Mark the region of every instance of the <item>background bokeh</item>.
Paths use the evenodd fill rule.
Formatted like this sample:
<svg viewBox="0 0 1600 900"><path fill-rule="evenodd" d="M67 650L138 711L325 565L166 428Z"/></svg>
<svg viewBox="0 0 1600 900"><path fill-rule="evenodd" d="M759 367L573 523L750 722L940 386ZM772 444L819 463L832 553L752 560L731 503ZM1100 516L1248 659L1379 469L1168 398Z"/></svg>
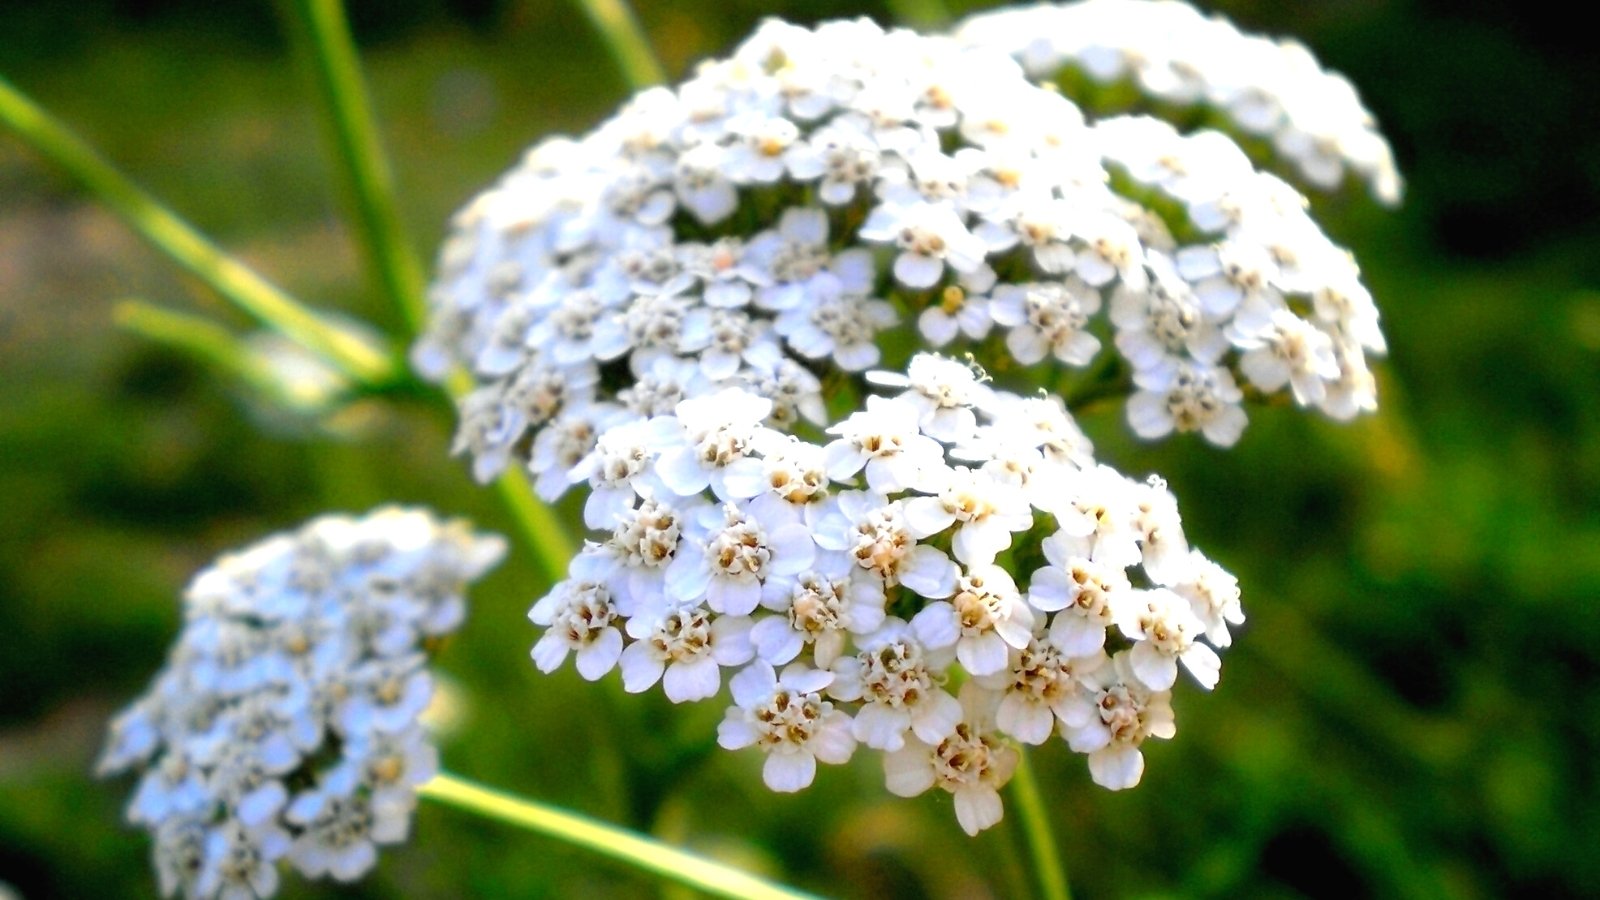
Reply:
<svg viewBox="0 0 1600 900"><path fill-rule="evenodd" d="M1381 307L1393 353L1380 367L1382 412L1345 428L1284 410L1258 412L1239 447L1223 454L1193 439L1138 446L1114 418L1085 421L1103 457L1129 473L1163 472L1179 496L1191 539L1241 577L1248 615L1214 697L1180 685L1177 740L1147 745L1148 773L1134 792L1106 793L1062 745L1034 755L1079 896L1600 897L1600 203L1600 67L1587 31L1529 4L1356 0L1311 4L1242 1L1215 4L1246 27L1297 36L1356 83L1394 142L1410 187L1403 210L1387 215L1356 195L1317 200L1324 223L1358 255ZM115 330L112 303L132 296L245 324L8 136L0 133L0 878L30 897L153 896L145 839L119 821L129 782L96 783L89 772L109 713L143 688L178 628L176 595L189 574L219 552L326 510L418 501L504 530L502 513L447 454L450 411L425 396L368 403L321 423L271 413L215 372ZM460 727L443 752L449 768L731 858L815 891L848 896L1013 897L1029 890L1018 834L1009 822L971 840L957 830L946 794L899 801L883 791L875 753L824 772L806 794L778 797L760 786L757 754L711 753L719 705L679 708L562 674L539 677L525 656L535 634L522 616L539 590L529 557L519 553L476 593L470 622L438 660L454 688ZM395 328L398 319L367 286L308 83L292 62L271 3L186 0L5 4L0 70L205 231L300 297ZM452 210L547 132L586 129L625 96L620 76L573 6L553 0L360 0L351 8L414 243L431 250ZM352 896L654 896L656 883L551 841L425 804L411 840ZM800 20L886 11L867 2L640 1L641 17L671 72L728 47L766 13ZM334 894L291 878L286 897Z"/></svg>

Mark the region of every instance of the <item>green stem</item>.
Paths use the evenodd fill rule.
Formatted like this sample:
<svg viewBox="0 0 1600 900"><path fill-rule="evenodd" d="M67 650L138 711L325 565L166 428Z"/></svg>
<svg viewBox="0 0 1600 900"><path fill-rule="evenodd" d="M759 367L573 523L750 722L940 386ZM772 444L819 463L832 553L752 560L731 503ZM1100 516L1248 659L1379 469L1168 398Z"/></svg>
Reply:
<svg viewBox="0 0 1600 900"><path fill-rule="evenodd" d="M576 553L571 536L552 508L537 497L521 468L512 465L497 479L495 485L504 505L515 521L527 545L534 553L541 572L551 586L566 577L568 563Z"/></svg>
<svg viewBox="0 0 1600 900"><path fill-rule="evenodd" d="M195 358L208 365L227 371L258 388L269 388L268 379L260 367L254 364L252 352L238 337L216 322L199 316L173 311L135 300L126 300L117 304L112 314L118 326L154 343L170 347Z"/></svg>
<svg viewBox="0 0 1600 900"><path fill-rule="evenodd" d="M1071 894L1066 871L1041 793L1024 748L1018 748L1019 758L1009 786L1014 800L1034 863L1042 895L1047 900L1070 900Z"/></svg>
<svg viewBox="0 0 1600 900"><path fill-rule="evenodd" d="M664 70L656 58L632 9L626 0L575 0L579 6L600 34L617 65L630 85L636 89L664 83L667 79Z"/></svg>
<svg viewBox="0 0 1600 900"><path fill-rule="evenodd" d="M397 210L394 180L374 122L361 71L359 56L340 0L286 0L289 22L322 96L326 120L354 198L358 222L372 272L401 313L410 336L422 331L426 317L422 269L406 240ZM522 471L512 468L497 480L496 488L544 576L553 584L562 578L575 547L551 508L537 500ZM472 389L471 379L461 376L450 379L447 389L457 399Z"/></svg>
<svg viewBox="0 0 1600 900"><path fill-rule="evenodd" d="M343 167L353 197L355 214L370 269L403 317L410 333L414 335L422 328L426 314L422 268L407 238L396 210L394 178L376 126L348 21L340 0L285 0L289 30L302 58L307 62L323 102L324 120Z"/></svg>
<svg viewBox="0 0 1600 900"><path fill-rule="evenodd" d="M897 22L904 25L925 28L941 28L949 24L951 16L941 0L887 0L887 5L891 14Z"/></svg>
<svg viewBox="0 0 1600 900"><path fill-rule="evenodd" d="M419 788L422 797L549 836L586 849L716 896L754 900L806 900L813 896L765 880L726 865L696 855L599 820L472 783L443 772Z"/></svg>
<svg viewBox="0 0 1600 900"><path fill-rule="evenodd" d="M539 569L550 585L565 577L568 563L576 551L571 535L550 506L536 496L522 469L514 465L507 468L498 478L495 486L507 511L515 522L527 547L535 556ZM449 394L458 399L470 392L473 386L471 376L458 368L451 373L446 383Z"/></svg>
<svg viewBox="0 0 1600 900"><path fill-rule="evenodd" d="M395 364L383 350L330 323L209 242L198 231L131 182L69 130L0 77L0 122L12 129L27 145L78 180L96 199L107 206L150 244L247 313L325 358L357 380L370 384L383 383L395 376Z"/></svg>

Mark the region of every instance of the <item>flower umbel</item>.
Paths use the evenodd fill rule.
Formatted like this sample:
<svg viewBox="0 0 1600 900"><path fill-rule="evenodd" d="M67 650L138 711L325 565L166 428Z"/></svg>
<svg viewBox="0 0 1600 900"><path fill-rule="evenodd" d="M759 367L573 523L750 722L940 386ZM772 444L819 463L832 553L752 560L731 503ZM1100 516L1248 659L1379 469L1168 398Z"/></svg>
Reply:
<svg viewBox="0 0 1600 900"><path fill-rule="evenodd" d="M1033 82L1072 64L1100 81L1127 77L1161 100L1218 107L1236 131L1269 137L1291 175L1328 190L1351 174L1387 203L1400 191L1389 150L1343 79L1322 71L1303 49L1243 35L1176 2L1091 1L978 15L949 37L929 37L855 20L801 28L770 20L726 59L702 64L683 86L645 90L587 136L547 140L456 216L431 294L433 320L413 356L433 376L461 364L478 386L461 408L458 446L484 481L509 465L528 465L547 500L583 483L591 541L529 616L544 629L532 656L544 672L571 658L591 681L618 667L629 692L661 687L675 703L717 696L728 667L733 700L718 735L725 748L761 747L767 785L788 792L811 784L817 762L843 762L858 743L886 753L889 789L901 794L944 787L968 833L994 825L1019 744L1064 737L1100 784L1117 790L1139 781L1144 738L1172 736L1171 698L1180 665L1210 690L1242 613L1233 576L1188 545L1174 497L1160 478L1133 479L1101 463L1055 388L1122 402L1129 427L1144 440L1191 432L1220 447L1242 439L1249 404L1272 394L1343 420L1376 406L1367 358L1385 351L1376 311L1353 260L1312 221L1304 196L1218 131L1185 132L1150 116L1091 117L1062 92Z"/></svg>
<svg viewBox="0 0 1600 900"><path fill-rule="evenodd" d="M416 801L415 788L435 775L438 755L418 719L434 688L422 654L427 643L456 629L464 616L464 590L500 560L506 546L499 537L474 534L463 522L441 522L426 512L387 507L360 519L329 515L221 558L193 579L184 596L185 627L150 690L116 718L98 768L102 774L142 773L127 817L151 833L162 894L190 897L266 897L278 890L278 862L286 860L308 877L358 878L376 863L377 846L404 841Z"/></svg>

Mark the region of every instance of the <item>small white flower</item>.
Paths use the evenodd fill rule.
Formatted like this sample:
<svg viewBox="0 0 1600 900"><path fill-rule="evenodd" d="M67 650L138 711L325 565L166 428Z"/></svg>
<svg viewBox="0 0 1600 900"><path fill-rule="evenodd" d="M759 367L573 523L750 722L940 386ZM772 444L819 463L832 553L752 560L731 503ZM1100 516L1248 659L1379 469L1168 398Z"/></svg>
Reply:
<svg viewBox="0 0 1600 900"><path fill-rule="evenodd" d="M1134 505L1133 526L1139 537L1141 567L1153 583L1164 586L1173 584L1187 572L1189 557L1189 546L1183 531L1176 499L1161 478L1152 475L1146 482L1130 485L1130 497Z"/></svg>
<svg viewBox="0 0 1600 900"><path fill-rule="evenodd" d="M198 896L237 900L271 896L277 892L279 877L276 862L289 851L291 840L287 832L275 825L269 825L251 832L236 822L227 822L208 833L205 843L204 859L194 886L194 893Z"/></svg>
<svg viewBox="0 0 1600 900"><path fill-rule="evenodd" d="M738 195L726 172L729 151L713 143L702 143L686 149L678 159L674 183L679 201L702 224L711 225L724 220L734 212L738 204Z"/></svg>
<svg viewBox="0 0 1600 900"><path fill-rule="evenodd" d="M1240 600L1241 594L1237 578L1196 550L1189 554L1186 576L1172 586L1172 590L1190 602L1191 610L1204 626L1207 639L1218 648L1225 648L1231 645L1232 639L1227 625L1242 625L1245 619Z"/></svg>
<svg viewBox="0 0 1600 900"><path fill-rule="evenodd" d="M1018 754L991 730L992 715L986 708L993 698L970 683L962 688L961 703L965 716L950 736L935 744L928 744L915 737L899 750L886 754L884 763L888 790L900 796L915 796L936 786L952 794L959 825L971 836L1001 821L1003 810L998 791L1008 782L1018 762Z"/></svg>
<svg viewBox="0 0 1600 900"><path fill-rule="evenodd" d="M615 625L618 617L609 590L604 584L568 578L558 584L534 605L528 614L533 623L548 629L532 649L531 654L540 671L548 673L559 667L571 652L576 652L576 666L581 676L590 681L597 680L616 665L623 646L622 634Z"/></svg>
<svg viewBox="0 0 1600 900"><path fill-rule="evenodd" d="M584 522L590 528L609 528L632 509L639 496L650 496L662 488L653 468L659 447L671 440L673 422L668 416L615 425L600 435L593 450L568 473L570 480L589 482L590 492L584 507Z"/></svg>
<svg viewBox="0 0 1600 900"><path fill-rule="evenodd" d="M809 786L814 779L816 760L838 765L848 761L857 743L850 730L850 717L820 695L834 677L830 672L793 665L786 668L780 678L769 663L759 660L731 679L730 686L735 702L718 728L718 741L725 749L738 749L756 744L767 754L762 777L769 788L778 792L794 792Z"/></svg>
<svg viewBox="0 0 1600 900"><path fill-rule="evenodd" d="M376 865L376 845L401 842L409 830L409 810L378 804L355 789L355 784L330 783L297 796L286 812L286 819L301 829L287 855L292 864L307 877L319 877L326 874L341 882L353 882Z"/></svg>
<svg viewBox="0 0 1600 900"><path fill-rule="evenodd" d="M912 619L911 624L919 639L929 647L940 648L954 645L958 660L969 673L976 676L993 674L1007 666L1008 648L1020 649L1029 645L1035 616L1018 591L1009 573L995 565L973 566L958 578L953 599L928 604Z"/></svg>
<svg viewBox="0 0 1600 900"><path fill-rule="evenodd" d="M1046 556L1059 568L1068 556L1077 555L1120 569L1138 563L1141 557L1137 542L1140 535L1133 522L1137 510L1131 481L1102 463L1092 468L1062 475L1045 501L1034 502L1057 518L1061 530L1043 541Z"/></svg>
<svg viewBox="0 0 1600 900"><path fill-rule="evenodd" d="M845 481L864 469L868 486L874 491L890 493L925 484L930 474L943 468L944 451L938 442L922 433L919 425L921 410L907 399L868 396L865 411L855 413L828 429L828 433L840 436L825 447L829 477L836 481Z"/></svg>
<svg viewBox="0 0 1600 900"><path fill-rule="evenodd" d="M882 352L875 342L878 333L898 323L899 318L892 306L883 301L844 293L842 289L830 287L815 294L810 301L783 312L775 322L775 331L784 337L794 351L809 359L830 358L845 371L862 371L878 363Z"/></svg>
<svg viewBox="0 0 1600 900"><path fill-rule="evenodd" d="M821 381L812 373L794 360L784 357L769 367L752 367L741 370L736 382L750 392L771 401L772 407L765 424L781 431L791 430L802 420L819 426L827 422L827 412L821 393Z"/></svg>
<svg viewBox="0 0 1600 900"><path fill-rule="evenodd" d="M1253 333L1236 332L1233 337L1234 344L1245 351L1239 359L1239 369L1250 382L1269 393L1281 390L1286 384L1291 387L1296 402L1303 406L1321 404L1326 396L1327 383L1340 379L1340 367L1329 334L1285 309L1273 310L1267 328Z"/></svg>
<svg viewBox="0 0 1600 900"><path fill-rule="evenodd" d="M946 263L958 273L972 272L982 264L987 251L983 240L972 234L957 213L945 204L920 201L906 205L887 203L875 208L859 231L860 238L871 241L896 244L901 250L893 266L894 275L901 284L914 289L932 288L943 276Z"/></svg>
<svg viewBox="0 0 1600 900"><path fill-rule="evenodd" d="M707 306L713 309L729 309L742 307L749 303L753 295L753 286L765 286L772 281L766 269L756 257L754 247L748 247L735 238L723 238L708 245L691 244L680 247L682 269L684 273L699 280L703 284L702 298Z"/></svg>
<svg viewBox="0 0 1600 900"><path fill-rule="evenodd" d="M1126 653L1130 670L1145 686L1155 691L1164 691L1171 688L1176 679L1178 662L1182 663L1202 686L1208 690L1215 687L1220 673L1220 660L1215 651L1196 640L1204 631L1204 624L1195 616L1186 600L1170 590L1159 588L1123 593L1114 613L1118 628L1136 644Z"/></svg>
<svg viewBox="0 0 1600 900"><path fill-rule="evenodd" d="M928 353L913 356L905 373L878 371L869 372L866 379L871 383L885 386L907 388L898 398L917 409L919 429L928 436L942 442L955 442L969 435L977 425L974 408L987 406L992 392L983 382L985 376L976 366Z"/></svg>
<svg viewBox="0 0 1600 900"><path fill-rule="evenodd" d="M1009 668L978 680L987 689L1001 691L1001 697L995 716L996 727L1025 744L1043 745L1055 731L1058 722L1068 727L1082 726L1087 720L1088 710L1082 700L1085 691L1080 676L1110 662L1102 651L1074 657L1060 651L1052 642L1042 642L1036 637L1027 647L1013 651Z"/></svg>
<svg viewBox="0 0 1600 900"><path fill-rule="evenodd" d="M687 603L668 607L659 613L636 615L627 622L627 633L636 640L624 649L619 660L625 690L633 694L645 691L660 681L667 697L675 704L715 696L721 685L721 667L742 665L751 659L754 651L749 641L751 619L741 616L715 616L697 604Z"/></svg>
<svg viewBox="0 0 1600 900"><path fill-rule="evenodd" d="M771 411L772 402L737 388L727 388L710 395L685 399L675 412L682 431L661 449L656 472L667 488L680 497L692 497L710 487L721 500L742 499L752 495L730 488L730 479L736 484L757 484L762 464L750 455L768 432L761 423Z"/></svg>
<svg viewBox="0 0 1600 900"><path fill-rule="evenodd" d="M1102 666L1081 676L1086 693L1080 702L1089 710L1081 727L1062 728L1072 750L1087 754L1091 776L1096 783L1112 791L1136 786L1143 775L1144 761L1140 746L1146 738L1170 739L1176 732L1168 691L1152 691L1133 675L1126 651L1113 656L1111 665Z"/></svg>
<svg viewBox="0 0 1600 900"><path fill-rule="evenodd" d="M789 148L800 136L799 128L787 118L770 116L753 110L734 117L728 122L728 128L739 140L729 150L725 163L725 170L733 181L741 184L756 183L768 184L778 181L785 173L785 155Z"/></svg>
<svg viewBox="0 0 1600 900"><path fill-rule="evenodd" d="M781 503L768 505L765 517L757 513L755 504L744 510L730 503L721 508L722 522L705 539L701 553L680 553L666 572L667 595L679 601L695 601L702 597L714 612L743 617L755 609L761 598L763 581L774 576L796 575L811 567L817 548L809 530L791 508Z"/></svg>
<svg viewBox="0 0 1600 900"><path fill-rule="evenodd" d="M790 662L809 644L816 666L828 669L844 650L848 635L871 633L883 624L885 595L878 580L853 572L848 556L837 553L823 553L817 561L817 566L791 578L769 582L765 607L780 614L760 619L751 630L751 639L760 657L775 666Z"/></svg>
<svg viewBox="0 0 1600 900"><path fill-rule="evenodd" d="M1087 656L1103 647L1107 631L1114 622L1114 614L1120 595L1132 589L1123 568L1099 564L1085 558L1067 554L1061 541L1045 541L1044 549L1052 565L1033 572L1028 595L1029 604L1042 612L1053 613L1049 630L1049 642L1068 657Z"/></svg>
<svg viewBox="0 0 1600 900"><path fill-rule="evenodd" d="M918 331L934 347L943 347L962 335L970 341L981 341L994 325L988 297L973 296L960 287L951 284L942 291L938 302L924 309L917 319Z"/></svg>
<svg viewBox="0 0 1600 900"><path fill-rule="evenodd" d="M982 565L992 562L996 555L1011 545L1013 533L1026 531L1033 526L1032 510L1026 497L1016 485L995 480L989 473L962 466L937 469L925 481L926 488L937 492L936 496L911 498L904 501L907 521L911 534L920 539L939 533L955 525L950 545L956 558L969 565Z"/></svg>
<svg viewBox="0 0 1600 900"><path fill-rule="evenodd" d="M1195 295L1205 313L1214 319L1227 317L1248 300L1269 302L1278 296L1272 285L1278 274L1277 266L1265 248L1253 243L1226 241L1211 246L1183 248L1177 255L1176 262L1179 274L1193 285Z"/></svg>
<svg viewBox="0 0 1600 900"><path fill-rule="evenodd" d="M859 653L837 659L832 667L836 677L829 689L831 696L844 701L860 701L862 705L852 723L854 737L874 749L893 751L903 748L908 731L925 743L936 744L952 734L962 715L961 704L942 687L944 671L953 657L951 649L927 649L906 621L891 617L875 632L858 640Z"/></svg>
<svg viewBox="0 0 1600 900"><path fill-rule="evenodd" d="M1134 381L1140 389L1128 401L1128 420L1137 435L1148 440L1159 439L1176 430L1181 433L1199 431L1214 445L1228 447L1237 442L1248 420L1240 404L1244 397L1227 370L1198 364L1182 363L1173 367L1137 373Z"/></svg>
<svg viewBox="0 0 1600 900"><path fill-rule="evenodd" d="M996 289L990 309L995 322L1011 329L1007 336L1007 347L1019 363L1031 365L1044 359L1047 355L1073 366L1086 366L1100 350L1100 340L1085 330L1089 317L1100 309L1099 293L1069 281L1062 283L1044 283L1021 285L1004 285Z"/></svg>
<svg viewBox="0 0 1600 900"><path fill-rule="evenodd" d="M886 589L902 585L924 597L935 599L950 596L954 590L959 569L941 549L925 544L919 544L910 531L903 501L888 502L880 495L854 491L842 493L832 500L833 510L817 524L816 541L824 550L845 551L858 566L877 577Z"/></svg>
<svg viewBox="0 0 1600 900"><path fill-rule="evenodd" d="M370 730L393 733L404 730L416 721L433 695L433 682L424 665L424 658L419 654L401 658L369 660L354 669L352 682L355 691L342 706L338 724L347 733L364 733Z"/></svg>

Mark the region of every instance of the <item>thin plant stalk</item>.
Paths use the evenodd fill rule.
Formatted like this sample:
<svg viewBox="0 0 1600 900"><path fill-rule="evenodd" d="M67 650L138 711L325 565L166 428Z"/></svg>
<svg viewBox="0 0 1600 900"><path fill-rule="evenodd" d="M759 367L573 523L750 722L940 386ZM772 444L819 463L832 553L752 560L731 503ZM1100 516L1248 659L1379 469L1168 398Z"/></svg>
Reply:
<svg viewBox="0 0 1600 900"><path fill-rule="evenodd" d="M504 506L518 527L524 545L534 556L541 574L551 586L565 577L567 565L576 552L571 536L552 508L536 496L523 470L511 465L496 480L495 486ZM472 388L471 376L459 368L452 371L446 383L449 394L453 397L464 397Z"/></svg>
<svg viewBox="0 0 1600 900"><path fill-rule="evenodd" d="M275 395L282 394L280 386L256 363L253 354L240 338L215 321L199 316L166 309L137 300L125 300L115 306L113 316L118 326L153 343L172 348L213 367L227 372L256 388Z"/></svg>
<svg viewBox="0 0 1600 900"><path fill-rule="evenodd" d="M555 514L553 508L539 500L522 469L512 466L497 478L495 487L504 505L516 523L526 544L533 552L547 584L553 585L565 578L568 563L575 554L572 540L567 529Z"/></svg>
<svg viewBox="0 0 1600 900"><path fill-rule="evenodd" d="M1042 896L1046 900L1070 900L1071 894L1066 870L1041 792L1024 748L1019 748L1019 758L1009 786L1030 851Z"/></svg>
<svg viewBox="0 0 1600 900"><path fill-rule="evenodd" d="M618 67L631 87L638 89L663 83L667 80L664 70L654 53L633 10L626 0L576 0L578 5L600 34Z"/></svg>
<svg viewBox="0 0 1600 900"><path fill-rule="evenodd" d="M31 148L75 178L95 197L154 247L245 312L322 357L353 378L367 384L381 384L393 379L397 369L391 357L381 348L329 322L208 241L197 230L126 178L67 128L0 77L0 123L8 127Z"/></svg>
<svg viewBox="0 0 1600 900"><path fill-rule="evenodd" d="M392 168L380 140L367 95L358 52L340 0L285 0L292 30L314 75L340 164L351 187L361 234L373 273L400 312L411 338L422 330L426 314L421 267L407 241L397 209ZM575 551L572 540L551 509L533 494L524 474L513 467L497 480L496 488L545 578L552 584L564 577L566 565ZM451 397L460 398L472 389L471 379L457 372L446 383Z"/></svg>
<svg viewBox="0 0 1600 900"><path fill-rule="evenodd" d="M740 900L815 900L814 896L764 880L735 868L687 852L620 827L576 813L486 787L443 772L419 788L420 795L437 802L561 840L712 895Z"/></svg>
<svg viewBox="0 0 1600 900"><path fill-rule="evenodd" d="M312 74L323 103L325 125L333 141L350 189L359 232L367 255L369 268L405 321L408 332L413 336L422 329L426 316L423 269L406 236L397 208L394 178L377 127L352 34L341 0L283 0L291 34Z"/></svg>

